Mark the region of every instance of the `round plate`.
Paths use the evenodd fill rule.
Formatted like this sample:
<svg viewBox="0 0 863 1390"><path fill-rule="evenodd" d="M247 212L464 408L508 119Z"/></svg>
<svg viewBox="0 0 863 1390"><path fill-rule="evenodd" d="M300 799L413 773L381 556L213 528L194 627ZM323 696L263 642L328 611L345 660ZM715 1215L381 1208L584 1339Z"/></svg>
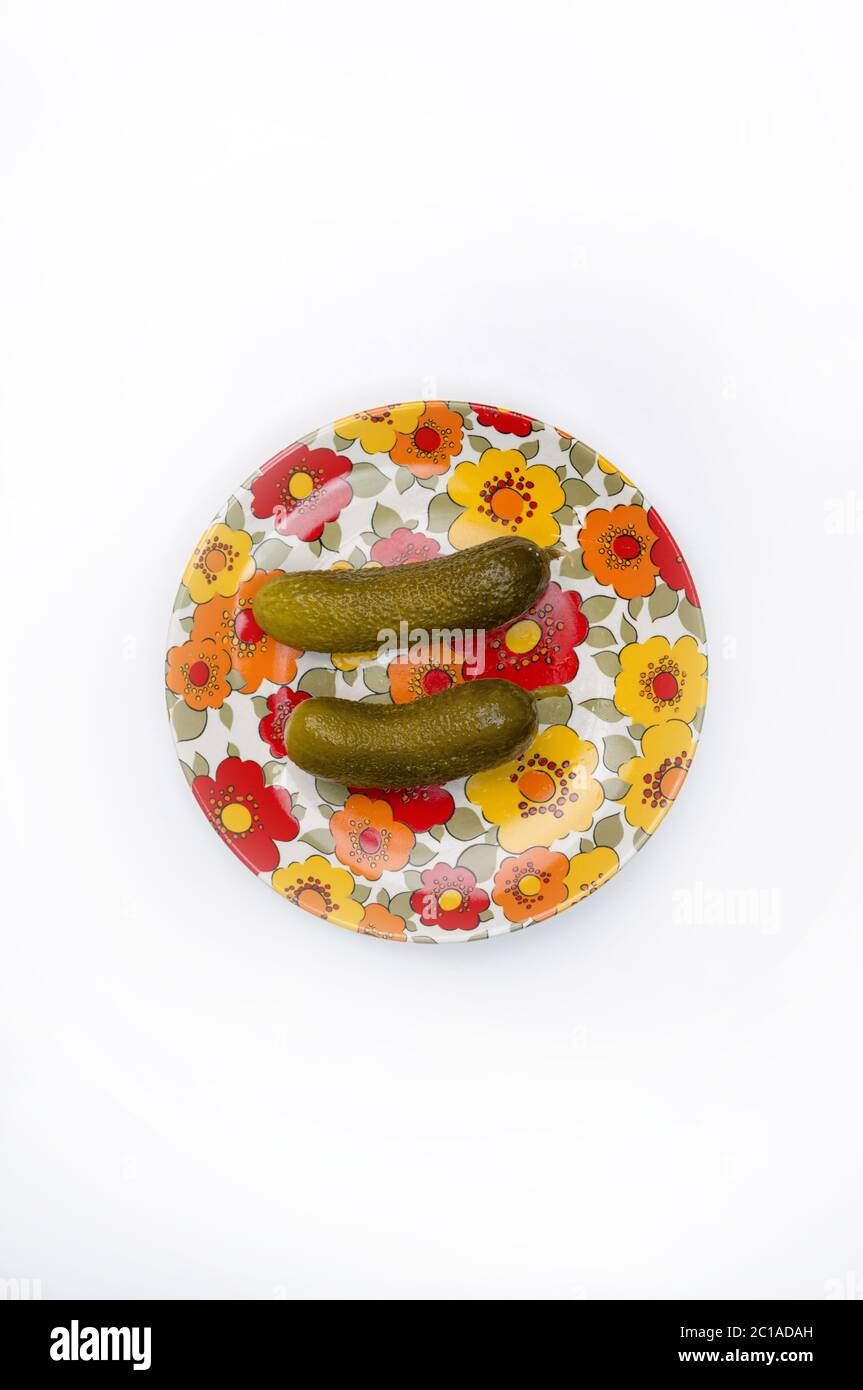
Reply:
<svg viewBox="0 0 863 1390"><path fill-rule="evenodd" d="M557 915L606 883L656 829L681 791L698 739L707 694L705 628L689 569L663 520L624 473L570 434L513 411L467 402L425 401L386 406L345 417L287 447L245 481L205 530L186 567L171 618L166 665L167 704L180 762L194 798L230 851L290 902L343 927L401 942L471 941L511 931ZM303 653L274 643L256 624L250 607L257 589L279 571L386 566L415 562L515 532L555 550L550 587L523 616L456 652L430 650L409 635L410 648L377 660L375 653ZM431 696L453 682L483 675L511 679L530 690L560 687L539 700L540 733L520 759L461 782L400 792L342 786L307 775L285 759L285 725L298 701L318 695L401 703Z"/></svg>

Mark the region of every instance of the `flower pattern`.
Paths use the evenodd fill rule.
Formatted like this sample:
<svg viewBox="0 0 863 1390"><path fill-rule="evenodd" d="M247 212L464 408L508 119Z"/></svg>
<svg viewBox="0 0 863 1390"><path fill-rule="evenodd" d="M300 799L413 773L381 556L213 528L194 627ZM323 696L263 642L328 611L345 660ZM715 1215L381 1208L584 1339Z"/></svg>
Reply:
<svg viewBox="0 0 863 1390"><path fill-rule="evenodd" d="M275 869L280 860L276 841L291 841L298 833L298 823L292 813L292 797L284 789L265 785L260 764L231 756L221 761L215 778L205 775L197 776L192 784L193 793L216 831L232 851L249 867L260 874Z"/></svg>
<svg viewBox="0 0 863 1390"><path fill-rule="evenodd" d="M310 697L307 692L295 691L285 684L266 698L267 714L259 721L259 733L262 740L268 745L271 755L275 758L286 758L285 735L289 719L297 705Z"/></svg>
<svg viewBox="0 0 863 1390"><path fill-rule="evenodd" d="M252 483L252 512L258 518L272 518L278 534L309 542L320 538L325 524L335 521L352 497L352 490L347 478L353 468L350 459L330 449L322 448L311 449L302 442L283 451L265 464L260 477Z"/></svg>
<svg viewBox="0 0 863 1390"><path fill-rule="evenodd" d="M203 603L214 595L229 597L235 594L241 583L254 572L255 563L251 556L252 538L247 532L233 529L226 524L214 523L204 534L193 552L183 576L183 580L194 603Z"/></svg>
<svg viewBox="0 0 863 1390"><path fill-rule="evenodd" d="M330 829L334 838L336 854L339 860L354 872L369 880L378 880L384 871L392 872L405 866L415 843L414 833L405 825L395 820L389 803L360 795L353 795L348 798L343 808L333 814L330 820Z"/></svg>
<svg viewBox="0 0 863 1390"><path fill-rule="evenodd" d="M681 793L700 734L707 690L705 630L692 575L667 525L624 473L568 431L546 427L526 414L465 402L420 401L363 412L303 437L240 485L196 545L177 595L166 645L165 699L182 771L200 807L231 851L293 906L357 932L391 941L465 942L518 929L556 916L605 885L656 829ZM251 605L259 587L281 573L312 568L360 569L418 563L503 534L522 534L552 548L549 588L523 615L480 637L475 648L326 654L283 649L258 628ZM557 698L539 703L540 732L525 753L504 766L444 786L390 790L343 786L302 773L286 759L285 736L292 711L313 693L407 703L479 676L509 679L530 690L554 686Z"/></svg>
<svg viewBox="0 0 863 1390"><path fill-rule="evenodd" d="M650 834L664 816L668 807L678 796L691 766L694 750L694 739L689 725L681 720L674 719L647 729L641 741L642 753L621 765L618 776L632 785L624 800L625 815L630 824Z"/></svg>
<svg viewBox="0 0 863 1390"><path fill-rule="evenodd" d="M647 514L642 506L621 504L610 510L597 508L588 512L578 538L583 550L583 563L602 585L610 585L616 594L627 599L650 595L654 589L658 566L650 556L656 538L648 522Z"/></svg>
<svg viewBox="0 0 863 1390"><path fill-rule="evenodd" d="M533 847L517 856L504 859L494 879L493 899L502 909L507 920L514 922L536 921L557 911L567 897L566 878L569 868L569 859L563 854Z"/></svg>
<svg viewBox="0 0 863 1390"><path fill-rule="evenodd" d="M383 406L347 417L335 423L333 427L335 434L341 439L358 441L367 454L387 453L395 447L399 435L411 436L418 426L425 408L425 402L410 402L397 405Z"/></svg>
<svg viewBox="0 0 863 1390"><path fill-rule="evenodd" d="M478 924L480 916L489 906L488 894L478 886L475 874L466 868L440 863L421 874L421 887L411 895L411 906L426 926L434 925L445 931L473 931Z"/></svg>
<svg viewBox="0 0 863 1390"><path fill-rule="evenodd" d="M225 677L231 668L230 655L211 638L191 639L180 646L169 649L167 656L168 669L166 675L166 685L169 690L181 696L185 703L193 709L220 708L232 690Z"/></svg>
<svg viewBox="0 0 863 1390"><path fill-rule="evenodd" d="M560 526L553 513L565 505L565 497L556 471L545 465L530 465L518 449L502 450L490 448L484 451L477 463L466 461L459 463L451 477L448 490L451 499L466 509L451 523L449 541L455 549L466 548L503 535L519 534L542 546L552 545L560 539Z"/></svg>
<svg viewBox="0 0 863 1390"><path fill-rule="evenodd" d="M469 800L479 806L487 820L498 827L498 840L502 848L516 853L532 845L548 846L571 833L588 829L603 798L603 788L593 775L598 763L597 749L566 726L550 726L538 735L527 750L517 758L497 768L475 774L467 780L466 793Z"/></svg>
<svg viewBox="0 0 863 1390"><path fill-rule="evenodd" d="M615 681L615 703L620 712L645 726L675 718L690 722L705 703L707 695L706 658L691 635L683 636L672 646L666 637L658 635L645 642L627 645L620 653L621 670Z"/></svg>
<svg viewBox="0 0 863 1390"><path fill-rule="evenodd" d="M571 682L577 673L580 661L575 649L587 638L589 623L581 609L581 597L576 590L563 591L558 583L552 582L540 598L536 600L524 614L505 625L484 634L477 656L476 666L479 677L509 679L527 689Z"/></svg>
<svg viewBox="0 0 863 1390"><path fill-rule="evenodd" d="M445 473L449 468L453 457L462 451L463 418L441 402L429 402L418 419L416 426L409 433L398 433L394 444L389 452L391 460L410 469L415 476L425 478Z"/></svg>
<svg viewBox="0 0 863 1390"><path fill-rule="evenodd" d="M253 599L259 588L282 572L259 571L230 598L213 598L195 610L192 637L199 641L210 639L229 655L231 667L243 678L243 693L255 693L264 679L286 685L296 675L298 651L278 643L260 628L252 610Z"/></svg>
<svg viewBox="0 0 863 1390"><path fill-rule="evenodd" d="M296 861L276 870L271 879L273 888L289 901L315 916L332 921L357 931L364 914L362 905L352 896L356 886L354 878L347 870L333 865L320 854L314 854L302 862Z"/></svg>

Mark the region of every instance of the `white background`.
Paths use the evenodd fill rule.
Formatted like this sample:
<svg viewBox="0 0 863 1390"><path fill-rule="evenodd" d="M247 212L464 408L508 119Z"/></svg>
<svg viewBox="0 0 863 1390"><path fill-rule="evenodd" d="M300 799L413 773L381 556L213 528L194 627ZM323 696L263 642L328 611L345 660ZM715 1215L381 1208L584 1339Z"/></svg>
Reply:
<svg viewBox="0 0 863 1390"><path fill-rule="evenodd" d="M860 30L852 4L510 4L46 3L3 3L0 83L3 650L2 1277L40 1279L44 1295L428 1298L863 1295L860 864L861 317ZM209 830L179 772L164 713L161 662L177 579L203 524L250 470L300 434L354 408L426 394L505 403L575 432L627 469L667 516L695 570L711 637L712 691L702 747L680 809L610 888L548 925L471 949L401 949L316 922L255 883ZM736 889L759 895L739 922Z"/></svg>

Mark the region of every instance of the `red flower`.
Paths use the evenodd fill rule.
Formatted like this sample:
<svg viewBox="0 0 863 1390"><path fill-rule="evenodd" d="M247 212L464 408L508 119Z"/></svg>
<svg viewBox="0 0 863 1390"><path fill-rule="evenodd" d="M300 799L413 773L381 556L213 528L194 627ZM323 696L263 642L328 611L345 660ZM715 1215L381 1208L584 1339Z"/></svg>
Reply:
<svg viewBox="0 0 863 1390"><path fill-rule="evenodd" d="M478 650L475 677L509 679L527 689L570 682L578 671L579 661L575 648L585 640L590 624L581 609L581 596L573 590L565 591L554 581L524 614L505 625L485 634ZM466 668L465 675L470 676L470 669Z"/></svg>
<svg viewBox="0 0 863 1390"><path fill-rule="evenodd" d="M700 607L700 603L691 574L681 553L667 526L654 508L648 511L648 523L657 538L651 549L651 560L658 568L661 579L670 587L676 590L683 589L687 599L691 604Z"/></svg>
<svg viewBox="0 0 863 1390"><path fill-rule="evenodd" d="M485 891L476 887L476 877L469 869L439 864L421 874L422 887L411 895L411 907L425 923L438 926L445 930L472 930L477 926L480 914L489 907L489 897Z"/></svg>
<svg viewBox="0 0 863 1390"><path fill-rule="evenodd" d="M275 517L275 529L284 535L292 535L303 541L312 541L319 538L326 523L336 520L342 510L352 499L352 489L345 476L353 468L350 459L326 448L310 449L304 444L296 444L281 452L265 464L261 475L252 485L252 513L259 518Z"/></svg>
<svg viewBox="0 0 863 1390"><path fill-rule="evenodd" d="M215 778L200 775L192 783L193 793L214 827L233 852L256 873L267 872L276 868L279 861L279 851L274 841L290 841L298 835L299 825L291 813L292 803L290 794L282 788L265 786L261 767L255 762L228 756L219 766Z"/></svg>
<svg viewBox="0 0 863 1390"><path fill-rule="evenodd" d="M260 737L268 744L273 757L280 758L287 756L284 739L287 723L293 711L299 703L310 698L308 692L294 691L285 685L267 697L267 706L269 713L260 720L259 727Z"/></svg>
<svg viewBox="0 0 863 1390"><path fill-rule="evenodd" d="M416 833L428 831L431 827L444 824L454 812L454 802L450 793L442 785L388 790L350 787L349 792L366 796L374 800L382 800L388 803L395 818Z"/></svg>
<svg viewBox="0 0 863 1390"><path fill-rule="evenodd" d="M475 403L471 403L471 407L477 414L477 420L482 426L491 427L503 434L513 434L520 437L525 437L531 432L532 422L530 418L517 413L498 408Z"/></svg>
<svg viewBox="0 0 863 1390"><path fill-rule="evenodd" d="M439 543L431 537L404 527L399 527L394 530L388 538L376 540L371 548L370 559L385 567L428 560L438 556L440 549Z"/></svg>

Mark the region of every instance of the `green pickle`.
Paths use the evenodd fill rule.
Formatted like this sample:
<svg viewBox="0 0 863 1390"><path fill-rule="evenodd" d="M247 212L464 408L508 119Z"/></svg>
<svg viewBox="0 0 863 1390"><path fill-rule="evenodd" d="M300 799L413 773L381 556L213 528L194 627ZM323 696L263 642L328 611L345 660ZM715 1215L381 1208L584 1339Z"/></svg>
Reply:
<svg viewBox="0 0 863 1390"><path fill-rule="evenodd" d="M548 585L550 572L548 553L528 539L513 536L499 538L455 553L419 563L364 570L324 570L289 573L262 586L253 599L253 614L260 627L278 641L298 649L328 652L353 652L374 650L404 623L425 632L492 629L524 612Z"/></svg>
<svg viewBox="0 0 863 1390"><path fill-rule="evenodd" d="M368 703L328 697L313 698L298 705L288 722L286 747L289 758L307 772L345 785L396 788L441 784L512 760L530 744L538 729L535 697L509 681L482 679L450 687L447 691L403 705Z"/></svg>

